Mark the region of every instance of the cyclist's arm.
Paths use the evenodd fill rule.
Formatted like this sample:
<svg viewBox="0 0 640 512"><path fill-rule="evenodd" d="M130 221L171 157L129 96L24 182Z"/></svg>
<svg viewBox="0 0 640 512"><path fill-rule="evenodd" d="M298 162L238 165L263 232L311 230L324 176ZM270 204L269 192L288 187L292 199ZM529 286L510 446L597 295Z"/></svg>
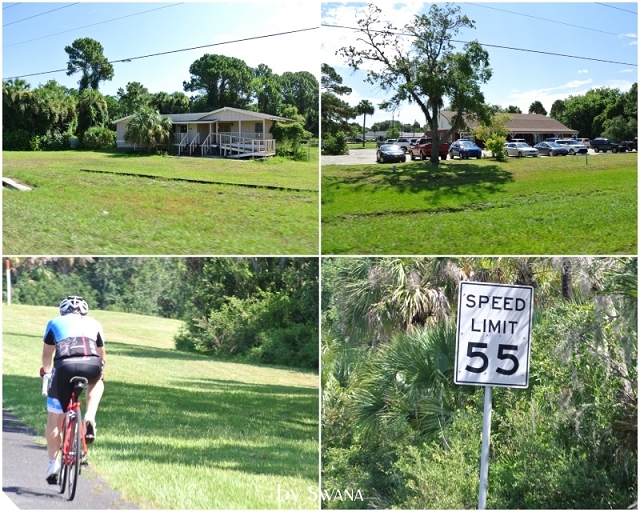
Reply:
<svg viewBox="0 0 640 512"><path fill-rule="evenodd" d="M55 345L50 345L45 342L43 345L42 360L42 367L45 373L51 373L52 369L52 359L55 352Z"/></svg>

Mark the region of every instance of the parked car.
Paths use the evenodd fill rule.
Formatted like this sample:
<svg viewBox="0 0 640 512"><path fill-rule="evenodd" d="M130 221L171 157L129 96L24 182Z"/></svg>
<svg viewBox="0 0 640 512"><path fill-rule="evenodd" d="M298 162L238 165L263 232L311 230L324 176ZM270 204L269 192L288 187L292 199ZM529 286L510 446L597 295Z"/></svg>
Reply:
<svg viewBox="0 0 640 512"><path fill-rule="evenodd" d="M632 141L624 141L620 143L620 146L625 148L627 151L638 150L637 145L637 139L636 139Z"/></svg>
<svg viewBox="0 0 640 512"><path fill-rule="evenodd" d="M590 146L590 139L586 138L577 138L576 140L581 144L585 145L588 149Z"/></svg>
<svg viewBox="0 0 640 512"><path fill-rule="evenodd" d="M410 148L410 152L411 160L419 159L423 160L430 159L432 148L432 138L426 137L418 139L418 143ZM444 141L439 144L438 153L441 160L446 160L448 156L449 143Z"/></svg>
<svg viewBox="0 0 640 512"><path fill-rule="evenodd" d="M410 140L407 138L400 137L402 138L398 138L396 144L397 144L405 150L405 152L408 152L410 147Z"/></svg>
<svg viewBox="0 0 640 512"><path fill-rule="evenodd" d="M529 144L521 142L507 142L504 146L508 156L523 157L530 156L534 157L538 157L539 153L538 150L530 146Z"/></svg>
<svg viewBox="0 0 640 512"><path fill-rule="evenodd" d="M391 162L406 162L406 156L405 152L403 148L396 144L382 144L376 153L376 160L378 163Z"/></svg>
<svg viewBox="0 0 640 512"><path fill-rule="evenodd" d="M596 153L600 151L607 152L605 151L611 150L612 153L616 153L619 151L626 151L627 147L620 147L620 144L611 140L611 139L599 137L595 138L591 142L591 146Z"/></svg>
<svg viewBox="0 0 640 512"><path fill-rule="evenodd" d="M417 145L419 138L411 138L410 141L410 147Z"/></svg>
<svg viewBox="0 0 640 512"><path fill-rule="evenodd" d="M555 142L561 145L566 146L568 150L570 155L582 154L586 154L588 152L588 148L584 145L579 143L576 139L559 139Z"/></svg>
<svg viewBox="0 0 640 512"><path fill-rule="evenodd" d="M540 155L551 156L555 156L559 155L566 156L569 152L568 147L559 144L555 142L547 142L543 141L535 145L534 148L537 149Z"/></svg>
<svg viewBox="0 0 640 512"><path fill-rule="evenodd" d="M450 145L449 149L449 153L452 159L454 156L458 156L461 159L467 159L471 157L482 158L482 150L476 145L471 141L464 139L460 139L455 141Z"/></svg>

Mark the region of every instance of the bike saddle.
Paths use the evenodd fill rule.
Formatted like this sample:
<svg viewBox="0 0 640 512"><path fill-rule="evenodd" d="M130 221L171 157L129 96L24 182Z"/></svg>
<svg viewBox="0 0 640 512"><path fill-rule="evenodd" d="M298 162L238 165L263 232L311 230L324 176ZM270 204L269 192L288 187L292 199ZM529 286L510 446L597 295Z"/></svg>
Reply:
<svg viewBox="0 0 640 512"><path fill-rule="evenodd" d="M88 383L88 379L84 377L75 376L77 377L71 377L70 381L73 386L76 396L79 396L82 391Z"/></svg>

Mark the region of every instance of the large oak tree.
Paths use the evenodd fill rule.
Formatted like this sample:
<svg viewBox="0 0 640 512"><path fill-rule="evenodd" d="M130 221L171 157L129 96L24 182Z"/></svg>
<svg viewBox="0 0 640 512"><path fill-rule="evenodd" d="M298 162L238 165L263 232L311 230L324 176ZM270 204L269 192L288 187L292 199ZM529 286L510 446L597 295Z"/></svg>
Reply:
<svg viewBox="0 0 640 512"><path fill-rule="evenodd" d="M393 92L393 96L385 103L390 109L404 101L415 102L420 106L433 136L431 162L437 165L439 144L465 125L465 118L476 117L484 118L488 113L484 105L484 96L480 90L480 85L486 83L491 77L488 54L477 41L465 44L461 52L456 52L453 39L463 28L474 28L474 22L467 17L460 14L460 8L451 4L439 5L433 4L427 14L415 15L412 22L406 25L402 33L390 23L383 23L381 18L382 10L376 6L370 4L358 23L359 28L356 46L342 47L339 52L353 69L359 69L367 65L367 80L380 86L383 90ZM439 132L439 114L445 105L445 101L455 113L449 130L441 136ZM408 45L406 35L410 38Z"/></svg>
<svg viewBox="0 0 640 512"><path fill-rule="evenodd" d="M255 72L242 59L215 54L206 54L191 64L189 70L192 80L183 82L184 91L203 93L207 109L214 110L224 107L232 107L245 109L251 104L252 86Z"/></svg>

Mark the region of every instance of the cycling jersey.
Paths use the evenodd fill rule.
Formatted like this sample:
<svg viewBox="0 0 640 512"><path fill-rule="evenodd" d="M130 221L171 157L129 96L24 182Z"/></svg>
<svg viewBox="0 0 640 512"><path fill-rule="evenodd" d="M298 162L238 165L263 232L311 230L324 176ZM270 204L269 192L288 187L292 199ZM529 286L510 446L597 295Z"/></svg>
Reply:
<svg viewBox="0 0 640 512"><path fill-rule="evenodd" d="M43 339L44 343L56 347L52 374L47 399L47 411L57 414L63 414L67 409L72 390L70 379L75 376L82 376L88 379L89 384L93 384L99 380L102 374L104 363L97 349L104 346L104 335L100 323L92 317L72 313L56 317L48 322Z"/></svg>
<svg viewBox="0 0 640 512"><path fill-rule="evenodd" d="M54 367L57 360L72 357L99 356L96 348L104 346L104 336L101 325L94 318L71 313L66 315L56 317L48 322L45 332L44 339L44 343L51 345L55 345L56 349L54 359Z"/></svg>

